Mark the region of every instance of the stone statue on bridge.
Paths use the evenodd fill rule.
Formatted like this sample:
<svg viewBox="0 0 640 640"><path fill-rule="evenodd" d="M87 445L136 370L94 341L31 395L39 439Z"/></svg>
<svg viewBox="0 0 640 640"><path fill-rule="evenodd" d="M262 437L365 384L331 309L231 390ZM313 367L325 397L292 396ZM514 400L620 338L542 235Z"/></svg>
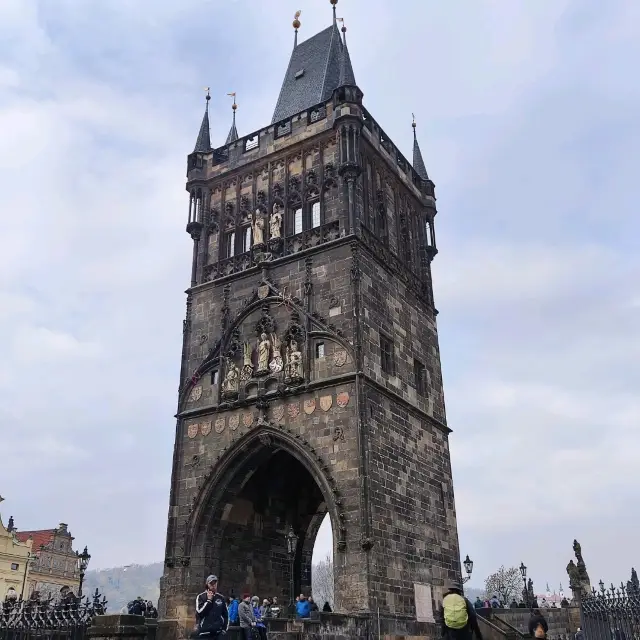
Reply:
<svg viewBox="0 0 640 640"><path fill-rule="evenodd" d="M577 564L572 559L567 566L567 571L570 581L570 587L573 593L574 600L578 603L591 594L591 585L590 580L582 554L581 547L577 540L574 540L573 547Z"/></svg>

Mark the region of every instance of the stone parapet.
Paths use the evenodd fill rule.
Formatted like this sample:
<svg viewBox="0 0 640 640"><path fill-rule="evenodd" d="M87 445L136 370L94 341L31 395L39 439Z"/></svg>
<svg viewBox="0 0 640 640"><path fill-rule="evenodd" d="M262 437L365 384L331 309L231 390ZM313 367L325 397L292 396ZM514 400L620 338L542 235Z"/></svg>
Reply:
<svg viewBox="0 0 640 640"><path fill-rule="evenodd" d="M147 627L144 616L132 615L124 615L116 614L114 615L104 615L95 617L91 626L88 631L88 636L93 640L144 640L147 635Z"/></svg>

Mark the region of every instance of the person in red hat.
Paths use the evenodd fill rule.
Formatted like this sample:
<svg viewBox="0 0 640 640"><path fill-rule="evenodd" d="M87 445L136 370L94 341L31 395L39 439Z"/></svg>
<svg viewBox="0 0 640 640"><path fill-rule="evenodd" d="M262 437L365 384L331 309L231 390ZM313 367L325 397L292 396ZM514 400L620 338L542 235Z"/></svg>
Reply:
<svg viewBox="0 0 640 640"><path fill-rule="evenodd" d="M255 614L251 605L251 597L249 593L244 593L242 597L242 601L239 605L238 610L239 621L244 640L253 640L253 630L256 626Z"/></svg>

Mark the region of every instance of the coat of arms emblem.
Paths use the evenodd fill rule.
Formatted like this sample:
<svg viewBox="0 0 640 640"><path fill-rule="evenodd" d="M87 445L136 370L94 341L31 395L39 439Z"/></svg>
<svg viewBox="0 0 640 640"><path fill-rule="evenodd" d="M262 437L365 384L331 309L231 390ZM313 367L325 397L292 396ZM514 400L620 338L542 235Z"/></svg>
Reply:
<svg viewBox="0 0 640 640"><path fill-rule="evenodd" d="M273 415L274 419L278 422L282 421L284 417L285 411L284 405L278 405L280 406L276 406L273 410Z"/></svg>
<svg viewBox="0 0 640 640"><path fill-rule="evenodd" d="M331 408L332 404L332 397L333 396L329 395L328 396L324 396L320 398L320 406L322 410L326 412L327 411Z"/></svg>
<svg viewBox="0 0 640 640"><path fill-rule="evenodd" d="M315 411L316 407L316 403L315 399L309 399L304 401L304 406L303 406L305 414L310 415Z"/></svg>
<svg viewBox="0 0 640 640"><path fill-rule="evenodd" d="M299 405L296 403L291 403L293 404L289 404L287 408L288 414L291 418L295 418L299 415L300 411Z"/></svg>
<svg viewBox="0 0 640 640"><path fill-rule="evenodd" d="M252 413L248 412L250 413L245 413L243 416L243 425L248 428L249 427L253 424L254 417Z"/></svg>
<svg viewBox="0 0 640 640"><path fill-rule="evenodd" d="M339 350L334 353L334 362L335 366L340 367L344 366L347 361L347 352L344 350Z"/></svg>
<svg viewBox="0 0 640 640"><path fill-rule="evenodd" d="M195 402L199 400L201 398L202 394L202 386L198 385L199 386L194 387L191 392L189 398L190 401Z"/></svg>
<svg viewBox="0 0 640 640"><path fill-rule="evenodd" d="M267 297L269 293L269 285L265 285L258 286L258 297L259 299L263 299Z"/></svg>
<svg viewBox="0 0 640 640"><path fill-rule="evenodd" d="M214 428L216 433L222 433L225 427L225 418L223 417L219 417L215 422Z"/></svg>
<svg viewBox="0 0 640 640"><path fill-rule="evenodd" d="M188 426L187 434L188 432L188 437L192 439L196 437L198 433L199 427L199 423L195 423Z"/></svg>
<svg viewBox="0 0 640 640"><path fill-rule="evenodd" d="M336 396L336 402L338 406L342 408L346 407L348 403L350 398L349 393L345 391L340 393Z"/></svg>
<svg viewBox="0 0 640 640"><path fill-rule="evenodd" d="M240 422L240 418L239 414L233 414L229 419L229 426L231 430L236 430L238 427Z"/></svg>
<svg viewBox="0 0 640 640"><path fill-rule="evenodd" d="M211 431L211 422L209 421L201 423L200 427L200 431L202 435L203 436L207 436Z"/></svg>

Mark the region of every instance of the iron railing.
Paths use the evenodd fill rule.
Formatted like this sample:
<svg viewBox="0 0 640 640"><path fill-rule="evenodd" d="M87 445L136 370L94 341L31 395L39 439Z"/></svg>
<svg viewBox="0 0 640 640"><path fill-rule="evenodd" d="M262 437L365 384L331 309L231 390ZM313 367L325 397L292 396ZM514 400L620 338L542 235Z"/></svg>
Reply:
<svg viewBox="0 0 640 640"><path fill-rule="evenodd" d="M628 587L623 584L617 588L612 585L607 590L602 583L599 591L593 589L591 595L583 599L581 606L581 619L585 640L640 640L640 592L632 586Z"/></svg>
<svg viewBox="0 0 640 640"><path fill-rule="evenodd" d="M36 638L40 640L84 640L94 617L106 613L107 600L96 590L91 599L87 598L83 601L55 601L51 598L44 600L7 600L0 604L0 640L31 640Z"/></svg>

